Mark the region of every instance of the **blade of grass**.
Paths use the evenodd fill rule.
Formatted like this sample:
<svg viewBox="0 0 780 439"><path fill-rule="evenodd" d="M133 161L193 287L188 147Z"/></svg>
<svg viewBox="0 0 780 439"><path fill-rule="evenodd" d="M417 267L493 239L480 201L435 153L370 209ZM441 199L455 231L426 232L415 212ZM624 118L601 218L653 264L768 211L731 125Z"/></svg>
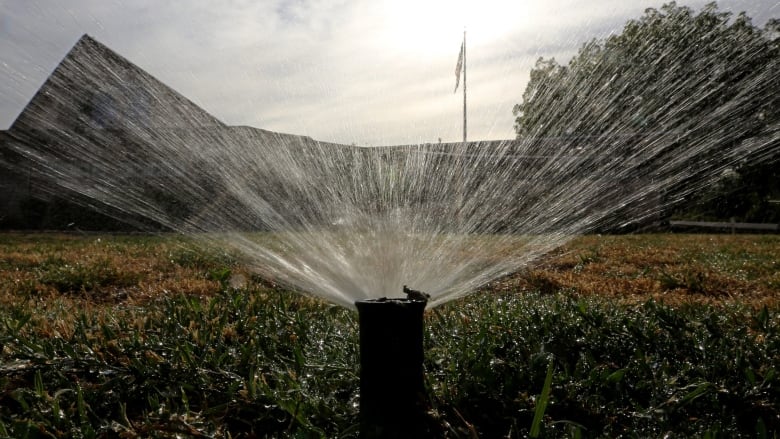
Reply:
<svg viewBox="0 0 780 439"><path fill-rule="evenodd" d="M539 437L543 417L550 397L553 374L553 362L551 359L548 365L547 372L543 388L539 399L537 400L534 417L531 428L530 435L531 438L535 438Z"/></svg>

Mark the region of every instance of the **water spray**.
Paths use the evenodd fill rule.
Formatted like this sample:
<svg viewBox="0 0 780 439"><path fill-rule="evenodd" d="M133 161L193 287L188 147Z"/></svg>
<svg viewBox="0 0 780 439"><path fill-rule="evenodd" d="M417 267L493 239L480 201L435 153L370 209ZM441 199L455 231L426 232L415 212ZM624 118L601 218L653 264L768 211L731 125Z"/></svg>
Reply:
<svg viewBox="0 0 780 439"><path fill-rule="evenodd" d="M403 287L408 298L385 298L356 301L359 316L360 336L360 437L366 439L393 438L416 438L429 437L427 412L428 406L424 385L423 358L423 314L429 295Z"/></svg>

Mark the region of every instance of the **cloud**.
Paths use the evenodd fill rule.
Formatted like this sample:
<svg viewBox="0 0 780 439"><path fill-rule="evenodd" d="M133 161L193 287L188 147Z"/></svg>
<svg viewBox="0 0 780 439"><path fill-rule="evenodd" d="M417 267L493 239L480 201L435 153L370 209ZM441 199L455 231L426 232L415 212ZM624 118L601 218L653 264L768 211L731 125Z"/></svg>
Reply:
<svg viewBox="0 0 780 439"><path fill-rule="evenodd" d="M468 33L469 138L503 138L512 135L512 106L520 100L531 67L539 56L552 57L566 63L584 41L619 31L627 19L640 16L646 7L659 7L662 2L613 0L503 1L362 1L358 0L156 1L47 0L5 3L0 15L0 128L9 126L51 71L83 32L90 34L226 122L306 135L323 140L372 145L457 140L461 137L462 95L453 95L454 69L465 23ZM735 0L720 3L722 9L747 10L759 25L779 9L776 3ZM697 10L707 1L688 2Z"/></svg>

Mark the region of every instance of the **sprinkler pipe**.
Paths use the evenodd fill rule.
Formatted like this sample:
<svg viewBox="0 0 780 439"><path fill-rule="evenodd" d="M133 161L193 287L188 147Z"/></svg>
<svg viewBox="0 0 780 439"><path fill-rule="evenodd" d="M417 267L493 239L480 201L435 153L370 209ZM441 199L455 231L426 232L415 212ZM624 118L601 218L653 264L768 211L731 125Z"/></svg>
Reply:
<svg viewBox="0 0 780 439"><path fill-rule="evenodd" d="M423 359L423 313L428 300L426 296L416 297L410 295L408 299L373 299L356 302L359 318L360 344L360 438L365 439L416 438L428 437L428 405L424 384Z"/></svg>

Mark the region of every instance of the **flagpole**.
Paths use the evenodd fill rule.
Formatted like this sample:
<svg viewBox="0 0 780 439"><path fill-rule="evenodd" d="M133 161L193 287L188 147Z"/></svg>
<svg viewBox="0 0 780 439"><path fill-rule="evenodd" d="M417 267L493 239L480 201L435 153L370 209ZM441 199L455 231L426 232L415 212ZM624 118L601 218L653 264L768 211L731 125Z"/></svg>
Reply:
<svg viewBox="0 0 780 439"><path fill-rule="evenodd" d="M460 81L461 70L462 70L463 80L463 143L467 142L467 106L466 73L466 31L464 27L463 40L455 70L456 76L456 82L454 92L456 94Z"/></svg>
<svg viewBox="0 0 780 439"><path fill-rule="evenodd" d="M467 64L466 59L466 31L464 28L463 45L463 142L466 143L467 141L467 100L466 89L467 85L466 76L466 68Z"/></svg>

